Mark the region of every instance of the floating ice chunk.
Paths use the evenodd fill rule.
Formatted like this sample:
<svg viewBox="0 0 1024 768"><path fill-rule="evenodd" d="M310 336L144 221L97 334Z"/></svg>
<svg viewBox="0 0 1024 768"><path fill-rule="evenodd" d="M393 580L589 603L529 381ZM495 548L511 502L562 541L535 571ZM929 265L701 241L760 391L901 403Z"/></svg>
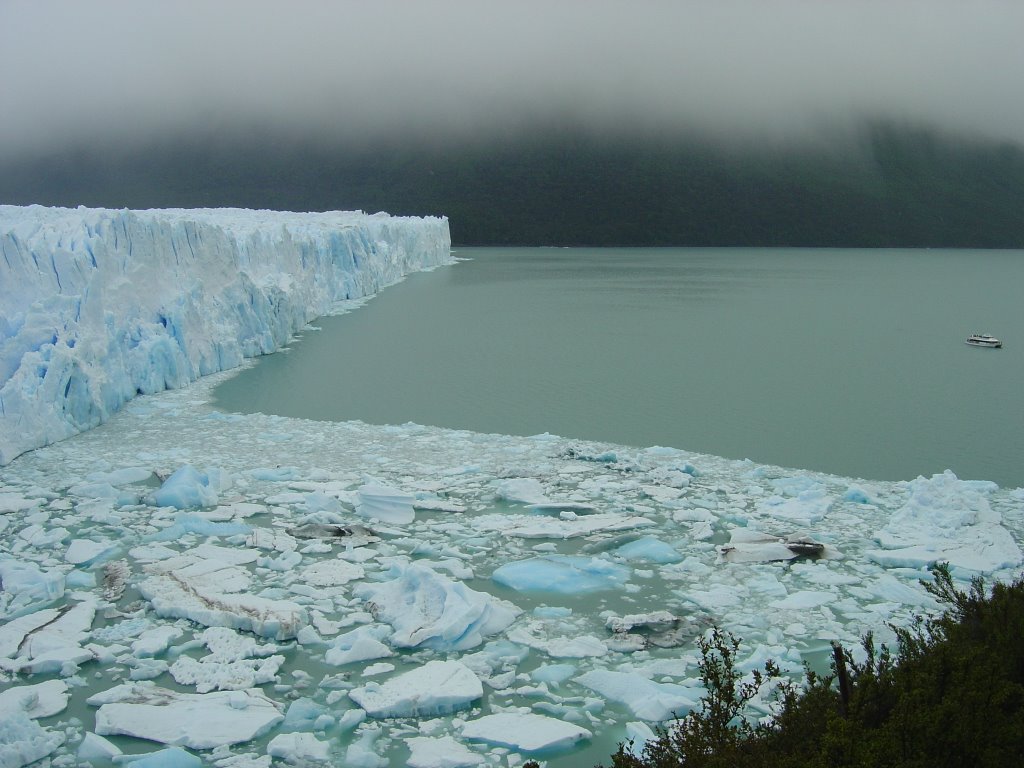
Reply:
<svg viewBox="0 0 1024 768"><path fill-rule="evenodd" d="M150 541L176 541L186 534L196 534L204 536L228 536L249 534L252 530L247 524L233 522L215 522L195 513L178 512L173 524L146 538Z"/></svg>
<svg viewBox="0 0 1024 768"><path fill-rule="evenodd" d="M4 514L14 512L24 512L34 508L43 504L43 499L33 499L25 497L17 493L4 492L0 494L0 514Z"/></svg>
<svg viewBox="0 0 1024 768"><path fill-rule="evenodd" d="M42 727L23 712L10 712L4 717L0 717L0 767L5 768L20 768L40 760L53 752L65 742L65 735Z"/></svg>
<svg viewBox="0 0 1024 768"><path fill-rule="evenodd" d="M188 656L181 656L170 667L168 671L179 685L195 685L198 693L204 693L214 690L241 690L276 681L278 671L286 658L281 655L276 655L263 659L239 659L227 661L205 657L198 661Z"/></svg>
<svg viewBox="0 0 1024 768"><path fill-rule="evenodd" d="M323 587L343 585L353 580L363 578L364 570L362 566L342 560L336 559L320 561L303 569L298 575L298 580L302 583L311 585L315 587Z"/></svg>
<svg viewBox="0 0 1024 768"><path fill-rule="evenodd" d="M368 484L363 486L358 490L355 508L356 513L363 517L393 524L404 524L411 523L415 518L415 511L413 505L415 499L412 495L391 487L375 484Z"/></svg>
<svg viewBox="0 0 1024 768"><path fill-rule="evenodd" d="M80 646L90 631L96 612L96 602L90 600L57 609L55 617L50 621L24 633L13 658L0 658L0 669L16 672L43 673L68 673L69 668L95 658L93 652ZM3 639L5 645L11 638L7 637Z"/></svg>
<svg viewBox="0 0 1024 768"><path fill-rule="evenodd" d="M326 762L330 760L330 743L318 739L310 733L300 733L295 732L276 735L267 745L267 754L273 757L281 758L290 763Z"/></svg>
<svg viewBox="0 0 1024 768"><path fill-rule="evenodd" d="M514 478L504 480L499 483L495 493L497 499L515 503L532 504L543 504L549 501L540 482L533 478Z"/></svg>
<svg viewBox="0 0 1024 768"><path fill-rule="evenodd" d="M557 684L563 682L573 676L578 671L575 665L568 664L545 664L530 672L531 676L535 681L553 683Z"/></svg>
<svg viewBox="0 0 1024 768"><path fill-rule="evenodd" d="M65 561L73 565L87 565L99 559L105 554L113 550L117 546L109 542L99 542L87 539L75 539L70 542L64 557Z"/></svg>
<svg viewBox="0 0 1024 768"><path fill-rule="evenodd" d="M550 717L531 713L511 712L502 712L467 721L462 728L462 738L510 747L517 751L531 753L564 750L593 735L590 731L577 725Z"/></svg>
<svg viewBox="0 0 1024 768"><path fill-rule="evenodd" d="M242 592L249 588L251 577L247 570L215 561L186 555L151 564L146 567L149 577L139 584L139 590L151 603L156 613L163 617L186 618L206 626L230 627L281 640L292 637L309 622L306 610L292 601L270 599Z"/></svg>
<svg viewBox="0 0 1024 768"><path fill-rule="evenodd" d="M553 658L580 658L602 656L608 653L609 649L606 643L590 635L579 635L571 637L538 637L535 633L538 628L532 624L526 627L519 626L512 629L508 632L508 639L513 642L543 651Z"/></svg>
<svg viewBox="0 0 1024 768"><path fill-rule="evenodd" d="M681 618L667 611L662 610L644 614L632 614L619 617L611 616L606 619L606 626L612 633L613 637L609 644L614 650L630 651L642 649L650 646L661 647L675 647L701 633L705 627L695 621Z"/></svg>
<svg viewBox="0 0 1024 768"><path fill-rule="evenodd" d="M722 560L731 563L767 562L789 560L799 557L827 557L836 553L830 553L825 545L801 534L793 534L787 537L774 536L760 531L744 528L732 528L730 532L730 543L717 548Z"/></svg>
<svg viewBox="0 0 1024 768"><path fill-rule="evenodd" d="M476 675L460 661L430 661L424 665L380 684L370 683L349 692L349 696L372 717L379 718L414 717L431 717L448 714L468 707L483 695L482 684Z"/></svg>
<svg viewBox="0 0 1024 768"><path fill-rule="evenodd" d="M183 634L180 628L167 625L163 625L143 632L131 645L132 654L137 657L153 657L167 650L171 642Z"/></svg>
<svg viewBox="0 0 1024 768"><path fill-rule="evenodd" d="M134 756L130 763L133 768L201 768L203 762L201 758L179 747L172 747L146 754L138 757Z"/></svg>
<svg viewBox="0 0 1024 768"><path fill-rule="evenodd" d="M0 614L0 618L5 618L21 612L29 606L38 603L49 603L64 596L65 580L64 573L56 569L41 570L36 564L10 559L0 559L0 582L8 600L0 604L0 610L5 612Z"/></svg>
<svg viewBox="0 0 1024 768"><path fill-rule="evenodd" d="M511 604L482 592L478 592L420 565L395 566L392 579L383 583L358 585L354 590L355 595L370 603L377 618L392 625L394 632L390 640L392 646L405 648L424 647L439 650L464 650L482 644L484 637L505 630L521 612Z"/></svg>
<svg viewBox="0 0 1024 768"><path fill-rule="evenodd" d="M406 763L407 768L468 768L484 763L484 757L472 751L465 746L449 736L439 737L420 736L404 739L411 752L410 756Z"/></svg>
<svg viewBox="0 0 1024 768"><path fill-rule="evenodd" d="M325 654L325 660L328 664L339 665L394 656L394 650L380 641L389 635L388 629L379 625L375 627L362 627L340 635L332 641L331 646Z"/></svg>
<svg viewBox="0 0 1024 768"><path fill-rule="evenodd" d="M891 515L886 525L876 536L883 550L868 551L868 557L883 565L900 565L923 568L937 561L944 561L961 568L984 573L1017 566L1024 560L1021 550L1008 530L1002 524L1001 515L989 506L988 495L998 487L992 483L960 480L950 470L927 479L920 477L906 484L909 495L904 505Z"/></svg>
<svg viewBox="0 0 1024 768"><path fill-rule="evenodd" d="M535 515L529 516L496 514L480 516L472 520L472 525L479 531L499 531L507 536L522 538L544 538L567 539L590 535L600 531L618 531L653 526L654 522L646 518L637 516L625 516L611 513L574 515L556 518Z"/></svg>
<svg viewBox="0 0 1024 768"><path fill-rule="evenodd" d="M186 694L142 682L122 685L86 699L88 704L99 707L96 713L96 733L100 735L125 735L193 749L207 749L248 741L261 735L283 720L279 706L258 689L200 694Z"/></svg>
<svg viewBox="0 0 1024 768"><path fill-rule="evenodd" d="M627 568L598 558L563 555L548 555L506 564L495 570L491 578L498 583L521 592L551 592L563 594L580 594L619 588L628 580L631 571Z"/></svg>
<svg viewBox="0 0 1024 768"><path fill-rule="evenodd" d="M168 477L159 489L152 494L153 501L156 506L167 506L182 509L212 507L218 505L219 491L216 479L211 479L211 473L202 473L190 465L184 465Z"/></svg>
<svg viewBox="0 0 1024 768"><path fill-rule="evenodd" d="M807 487L800 491L793 497L783 497L774 495L757 502L755 509L757 513L792 522L807 524L815 523L823 519L828 512L833 500L818 483L808 480ZM786 491L794 490L787 486Z"/></svg>
<svg viewBox="0 0 1024 768"><path fill-rule="evenodd" d="M844 493L842 497L843 501L860 504L873 504L870 494L866 490L857 485L850 485Z"/></svg>
<svg viewBox="0 0 1024 768"><path fill-rule="evenodd" d="M67 706L69 695L67 684L61 680L51 680L33 685L23 685L0 690L0 720L19 712L33 719L55 715L63 711Z"/></svg>
<svg viewBox="0 0 1024 768"><path fill-rule="evenodd" d="M0 658L12 658L18 654L19 649L26 637L39 628L49 624L62 614L62 609L49 608L15 618L5 623L0 625Z"/></svg>
<svg viewBox="0 0 1024 768"><path fill-rule="evenodd" d="M384 733L380 727L365 728L356 740L348 746L343 764L347 768L384 768L389 764L388 760L378 755L374 749L375 742Z"/></svg>
<svg viewBox="0 0 1024 768"><path fill-rule="evenodd" d="M646 536L623 545L616 549L615 553L619 556L630 561L638 560L661 564L669 564L679 562L683 559L681 554L670 545L653 536Z"/></svg>
<svg viewBox="0 0 1024 768"><path fill-rule="evenodd" d="M774 601L770 605L774 608L781 610L808 610L825 605L836 600L836 596L833 592L823 591L804 590L793 593L783 599Z"/></svg>
<svg viewBox="0 0 1024 768"><path fill-rule="evenodd" d="M657 683L637 674L604 670L593 670L578 677L576 681L606 698L623 704L637 717L648 721L661 722L677 716L682 716L697 705L702 695L702 690L671 683Z"/></svg>
<svg viewBox="0 0 1024 768"><path fill-rule="evenodd" d="M657 735L645 722L631 722L626 724L626 744L628 752L637 757L641 757L647 742L656 740Z"/></svg>
<svg viewBox="0 0 1024 768"><path fill-rule="evenodd" d="M222 627L210 627L203 632L202 640L211 652L197 661L189 656L180 656L168 670L177 683L185 685L195 685L199 694L214 690L237 690L250 688L277 680L277 673L284 660L282 655L270 655L279 649L276 645L259 645L254 637L240 634L230 629ZM252 656L269 657L256 659Z"/></svg>
<svg viewBox="0 0 1024 768"><path fill-rule="evenodd" d="M76 752L79 762L85 762L92 765L111 761L123 753L121 749L108 740L92 732L86 732Z"/></svg>

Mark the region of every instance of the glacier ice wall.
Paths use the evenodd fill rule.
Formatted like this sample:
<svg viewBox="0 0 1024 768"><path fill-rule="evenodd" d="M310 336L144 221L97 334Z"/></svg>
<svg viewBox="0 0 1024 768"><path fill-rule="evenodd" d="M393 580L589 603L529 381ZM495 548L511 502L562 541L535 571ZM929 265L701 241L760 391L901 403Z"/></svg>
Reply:
<svg viewBox="0 0 1024 768"><path fill-rule="evenodd" d="M272 352L312 318L329 313L337 302L369 295L409 273L451 261L447 218L412 218L356 212L294 213L229 209L143 211L0 206L0 466L22 453L100 424L135 395L183 386L197 377L239 365L243 358Z"/></svg>

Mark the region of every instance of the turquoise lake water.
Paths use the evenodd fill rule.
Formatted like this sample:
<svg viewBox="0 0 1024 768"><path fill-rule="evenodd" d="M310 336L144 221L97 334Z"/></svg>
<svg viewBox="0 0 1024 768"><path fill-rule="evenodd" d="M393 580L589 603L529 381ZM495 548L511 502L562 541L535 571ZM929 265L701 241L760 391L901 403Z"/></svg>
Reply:
<svg viewBox="0 0 1024 768"><path fill-rule="evenodd" d="M493 433L526 435L544 433L637 446L666 445L693 451L868 479L899 480L951 469L963 478L994 480L1004 487L1024 486L1024 301L1024 251L743 249L460 248L454 253L461 263L407 278L352 314L321 319L285 352L267 356L216 389L217 406L226 410L385 424L410 422ZM963 340L974 331L989 332L1005 341L1001 350L969 348Z"/></svg>

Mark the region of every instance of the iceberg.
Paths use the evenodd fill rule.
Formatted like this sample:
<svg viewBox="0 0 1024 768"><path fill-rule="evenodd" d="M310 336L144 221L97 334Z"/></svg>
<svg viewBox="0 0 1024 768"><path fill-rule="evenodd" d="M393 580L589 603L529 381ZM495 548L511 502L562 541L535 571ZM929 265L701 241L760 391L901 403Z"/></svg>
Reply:
<svg viewBox="0 0 1024 768"><path fill-rule="evenodd" d="M368 296L411 272L451 262L448 219L399 217L358 212L297 213L227 209L142 211L2 205L0 215L0 466L19 455L103 423L135 395L184 386L201 376L238 366L244 358L273 352L313 318L330 313L338 302Z"/></svg>
<svg viewBox="0 0 1024 768"><path fill-rule="evenodd" d="M95 732L99 735L126 735L166 744L194 749L208 749L248 741L268 731L284 719L279 706L258 689L196 694L186 694L144 683L121 685L87 699L88 704L98 706Z"/></svg>
<svg viewBox="0 0 1024 768"><path fill-rule="evenodd" d="M372 683L349 691L349 697L373 718L426 717L448 714L468 707L484 695L480 679L465 665L456 661L431 661L422 666L391 679L382 684Z"/></svg>
<svg viewBox="0 0 1024 768"><path fill-rule="evenodd" d="M376 616L394 627L390 641L393 646L404 648L422 647L437 650L465 650L481 644L486 636L498 633L507 628L521 612L509 603L451 580L424 566L412 564L405 567L397 566L392 580L377 584L364 584L354 590L356 595L369 602Z"/></svg>
<svg viewBox="0 0 1024 768"><path fill-rule="evenodd" d="M529 753L561 750L571 747L581 740L592 737L592 733L585 728L550 717L531 713L503 712L485 716L465 723L462 730L463 737L475 741L483 741Z"/></svg>

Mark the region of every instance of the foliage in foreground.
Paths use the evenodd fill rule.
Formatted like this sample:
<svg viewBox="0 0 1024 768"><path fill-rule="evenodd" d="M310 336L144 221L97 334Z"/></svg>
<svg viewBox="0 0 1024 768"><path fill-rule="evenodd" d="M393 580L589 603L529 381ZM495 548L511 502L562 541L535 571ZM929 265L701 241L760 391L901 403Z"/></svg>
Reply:
<svg viewBox="0 0 1024 768"><path fill-rule="evenodd" d="M867 659L858 664L846 650L835 644L831 675L819 676L808 670L804 688L783 683L779 689L780 711L772 724L751 724L739 715L766 677L761 674L745 684L732 663L738 641L716 630L702 642L701 676L708 692L700 708L658 733L637 758L623 744L612 758L612 768L699 768L853 766L884 766L950 768L1024 765L1024 575L1011 584L995 584L988 595L981 579L974 580L968 592L957 591L947 566L933 568L934 581L924 586L948 606L939 618L919 621L909 629L897 628L898 652L895 658L885 646L877 650L870 634L862 641ZM777 669L768 664L766 675L777 675Z"/></svg>

